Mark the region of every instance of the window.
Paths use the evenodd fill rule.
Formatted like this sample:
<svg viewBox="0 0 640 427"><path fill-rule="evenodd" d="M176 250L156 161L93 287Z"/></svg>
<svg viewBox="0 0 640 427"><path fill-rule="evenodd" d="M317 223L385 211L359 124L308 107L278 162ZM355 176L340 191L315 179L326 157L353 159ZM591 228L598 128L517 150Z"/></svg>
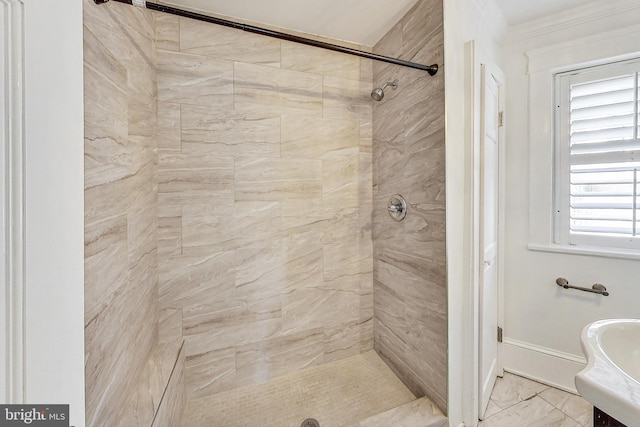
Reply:
<svg viewBox="0 0 640 427"><path fill-rule="evenodd" d="M556 94L555 228L555 243L575 245L602 246L629 249L640 249L640 170L639 85L640 59L561 73L555 76Z"/></svg>

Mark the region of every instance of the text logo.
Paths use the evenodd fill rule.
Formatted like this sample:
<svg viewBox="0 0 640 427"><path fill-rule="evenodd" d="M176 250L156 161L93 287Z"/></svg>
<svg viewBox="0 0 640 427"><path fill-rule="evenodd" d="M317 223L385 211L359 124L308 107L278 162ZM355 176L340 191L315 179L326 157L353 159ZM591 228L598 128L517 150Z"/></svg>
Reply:
<svg viewBox="0 0 640 427"><path fill-rule="evenodd" d="M69 405L0 405L0 427L32 426L37 427L69 427Z"/></svg>

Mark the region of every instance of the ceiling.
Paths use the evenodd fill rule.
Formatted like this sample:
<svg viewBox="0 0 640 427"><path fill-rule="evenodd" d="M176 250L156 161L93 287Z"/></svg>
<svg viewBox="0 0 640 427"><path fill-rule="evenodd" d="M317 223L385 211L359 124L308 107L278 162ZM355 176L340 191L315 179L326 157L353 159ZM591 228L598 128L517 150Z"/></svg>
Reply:
<svg viewBox="0 0 640 427"><path fill-rule="evenodd" d="M240 0L159 0L160 3L199 11L217 16L233 17L242 21L278 27L350 42L366 46L374 46L390 28L418 1L416 0ZM509 26L515 26L524 22L550 15L584 4L585 0L495 0Z"/></svg>
<svg viewBox="0 0 640 427"><path fill-rule="evenodd" d="M534 19L552 15L559 12L570 9L584 3L589 0L494 0L501 10L506 21L509 26L515 26Z"/></svg>
<svg viewBox="0 0 640 427"><path fill-rule="evenodd" d="M165 0L158 3L193 9L218 16L233 17L245 22L259 23L355 43L366 46L373 46L391 29L418 0L253 0Z"/></svg>

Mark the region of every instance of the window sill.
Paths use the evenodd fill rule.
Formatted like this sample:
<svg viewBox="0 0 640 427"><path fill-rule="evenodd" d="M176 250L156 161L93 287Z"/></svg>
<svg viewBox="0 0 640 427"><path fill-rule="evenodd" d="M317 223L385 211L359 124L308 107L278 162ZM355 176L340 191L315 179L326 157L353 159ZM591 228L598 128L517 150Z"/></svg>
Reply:
<svg viewBox="0 0 640 427"><path fill-rule="evenodd" d="M550 244L546 245L540 244L530 244L527 245L529 250L534 251L570 254L611 258L623 259L640 260L640 250L607 248L603 247L587 246L578 246L559 244Z"/></svg>

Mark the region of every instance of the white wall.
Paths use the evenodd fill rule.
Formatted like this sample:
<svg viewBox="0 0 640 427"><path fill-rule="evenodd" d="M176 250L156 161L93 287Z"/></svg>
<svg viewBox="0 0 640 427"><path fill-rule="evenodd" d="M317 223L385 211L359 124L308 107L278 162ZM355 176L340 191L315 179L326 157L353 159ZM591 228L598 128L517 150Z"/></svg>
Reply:
<svg viewBox="0 0 640 427"><path fill-rule="evenodd" d="M447 260L448 280L449 356L449 382L448 415L451 426L457 426L464 422L469 427L477 424L477 403L473 392L477 389L477 357L477 348L473 345L474 319L477 309L474 305L474 285L473 272L476 261L473 254L474 218L473 188L475 179L473 169L477 154L473 150L477 119L472 112L478 108L479 98L467 76L466 67L473 66L473 58L469 58L469 42L474 41L477 58L494 62L500 66L501 62L498 40L502 37L506 28L503 18L493 0L452 0L444 2L445 56L446 126Z"/></svg>
<svg viewBox="0 0 640 427"><path fill-rule="evenodd" d="M83 132L83 65L82 0L63 0L57 1L25 0L25 119L26 141L26 247L25 318L26 325L25 359L25 403L70 403L71 425L84 426L84 331L83 236L84 232L83 209Z"/></svg>
<svg viewBox="0 0 640 427"><path fill-rule="evenodd" d="M591 3L575 11L561 14L545 20L524 24L509 31L502 58L507 79L507 139L506 250L503 364L504 368L573 391L573 376L582 366L583 359L579 340L581 329L588 323L602 318L621 317L640 317L639 289L640 257L628 259L529 250L529 244L551 247L549 227L551 191L551 87L530 89L530 82L542 81L549 87L551 80L549 71L540 71L540 64L546 62L561 66L563 62L590 62L604 57L628 54L630 50L640 51L640 6L636 0L619 0ZM555 283L556 277L565 277L574 285L590 287L595 282L604 283L612 295L606 297L560 288Z"/></svg>

